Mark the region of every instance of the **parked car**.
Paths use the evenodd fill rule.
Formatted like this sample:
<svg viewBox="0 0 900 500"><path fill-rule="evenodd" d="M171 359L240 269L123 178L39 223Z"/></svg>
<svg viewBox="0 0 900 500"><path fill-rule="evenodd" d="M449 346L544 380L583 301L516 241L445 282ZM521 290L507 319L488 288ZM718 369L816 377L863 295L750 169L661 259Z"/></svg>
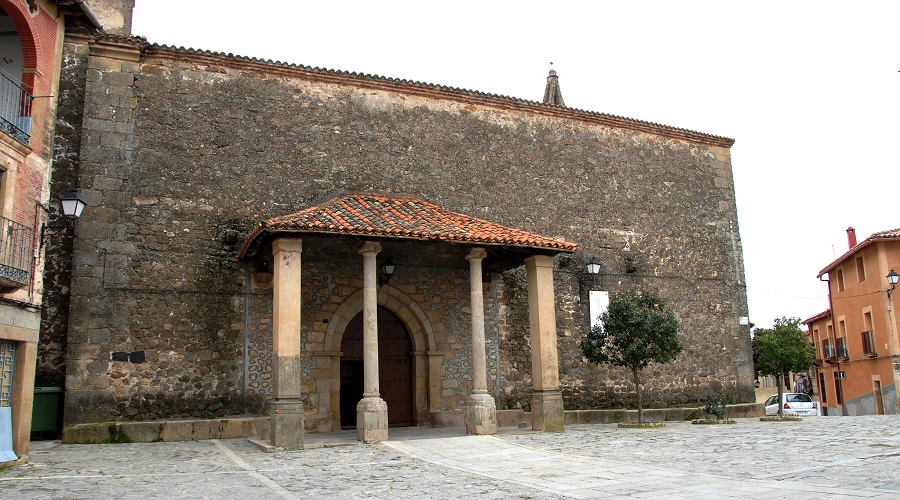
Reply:
<svg viewBox="0 0 900 500"><path fill-rule="evenodd" d="M782 415L817 416L821 416L821 409L819 403L812 400L809 395L801 393L783 393L783 398ZM765 401L766 416L778 414L778 397L776 393Z"/></svg>

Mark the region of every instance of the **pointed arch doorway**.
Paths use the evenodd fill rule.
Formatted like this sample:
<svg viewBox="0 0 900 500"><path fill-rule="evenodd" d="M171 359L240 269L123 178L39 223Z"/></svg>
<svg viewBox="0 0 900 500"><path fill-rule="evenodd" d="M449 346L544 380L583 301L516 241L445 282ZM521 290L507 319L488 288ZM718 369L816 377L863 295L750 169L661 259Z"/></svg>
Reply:
<svg viewBox="0 0 900 500"><path fill-rule="evenodd" d="M414 397L413 393L414 381L412 355L412 347L410 335L401 319L385 307L378 306L378 317L379 385L382 399L388 404L388 423L390 427L410 426L414 424ZM361 310L347 325L341 343L342 356L340 362L340 398L341 428L348 429L356 427L356 406L363 396L363 314Z"/></svg>

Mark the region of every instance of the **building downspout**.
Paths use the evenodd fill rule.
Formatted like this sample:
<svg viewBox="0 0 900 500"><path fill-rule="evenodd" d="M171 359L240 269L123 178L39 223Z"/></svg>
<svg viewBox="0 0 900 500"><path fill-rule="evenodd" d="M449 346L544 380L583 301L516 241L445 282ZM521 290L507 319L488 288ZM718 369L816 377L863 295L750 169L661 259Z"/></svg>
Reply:
<svg viewBox="0 0 900 500"><path fill-rule="evenodd" d="M837 335L837 325L835 322L835 313L830 285L830 274L829 272L828 289L828 296L830 312L830 316L832 323L832 334L829 338L834 346L836 363L835 366L835 371L832 372L832 379L834 379L834 374L840 371L840 356L837 350L837 345L836 341ZM840 389L841 397L840 408L841 415L844 415L843 388L842 387ZM835 404L838 404L838 391L837 382L835 382L835 389L834 400ZM843 380L841 380L841 386L843 386ZM823 372L825 367L823 363ZM826 329L826 336L827 334L827 327Z"/></svg>
<svg viewBox="0 0 900 500"><path fill-rule="evenodd" d="M85 15L97 29L102 30L103 26L90 7L85 0L74 0L76 4L80 7Z"/></svg>

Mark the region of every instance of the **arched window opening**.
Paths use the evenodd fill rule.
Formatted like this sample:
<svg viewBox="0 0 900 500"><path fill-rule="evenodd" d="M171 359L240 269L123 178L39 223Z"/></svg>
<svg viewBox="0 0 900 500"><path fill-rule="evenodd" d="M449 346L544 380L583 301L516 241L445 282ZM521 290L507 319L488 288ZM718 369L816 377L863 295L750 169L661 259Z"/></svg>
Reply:
<svg viewBox="0 0 900 500"><path fill-rule="evenodd" d="M21 142L28 144L31 130L31 109L33 96L23 88L23 71L25 67L22 45L22 41L13 18L4 10L0 7L0 128Z"/></svg>

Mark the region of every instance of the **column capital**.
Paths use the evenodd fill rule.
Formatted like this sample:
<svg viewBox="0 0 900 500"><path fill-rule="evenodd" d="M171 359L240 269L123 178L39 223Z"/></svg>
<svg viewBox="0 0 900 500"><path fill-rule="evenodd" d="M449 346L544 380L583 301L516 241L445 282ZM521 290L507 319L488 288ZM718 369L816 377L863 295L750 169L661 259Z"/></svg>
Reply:
<svg viewBox="0 0 900 500"><path fill-rule="evenodd" d="M466 258L467 260L471 260L475 259L482 260L487 257L487 253L485 249L481 247L474 247L467 253Z"/></svg>
<svg viewBox="0 0 900 500"><path fill-rule="evenodd" d="M378 254L382 250L382 246L378 242L372 241L366 241L361 244L358 252L363 255L370 254Z"/></svg>
<svg viewBox="0 0 900 500"><path fill-rule="evenodd" d="M531 264L536 267L548 267L552 268L554 265L554 256L542 255L533 255L526 258L525 261L526 265Z"/></svg>
<svg viewBox="0 0 900 500"><path fill-rule="evenodd" d="M300 238L286 238L282 237L274 240L272 244L272 253L274 255L280 252L302 252L302 244L303 240Z"/></svg>

